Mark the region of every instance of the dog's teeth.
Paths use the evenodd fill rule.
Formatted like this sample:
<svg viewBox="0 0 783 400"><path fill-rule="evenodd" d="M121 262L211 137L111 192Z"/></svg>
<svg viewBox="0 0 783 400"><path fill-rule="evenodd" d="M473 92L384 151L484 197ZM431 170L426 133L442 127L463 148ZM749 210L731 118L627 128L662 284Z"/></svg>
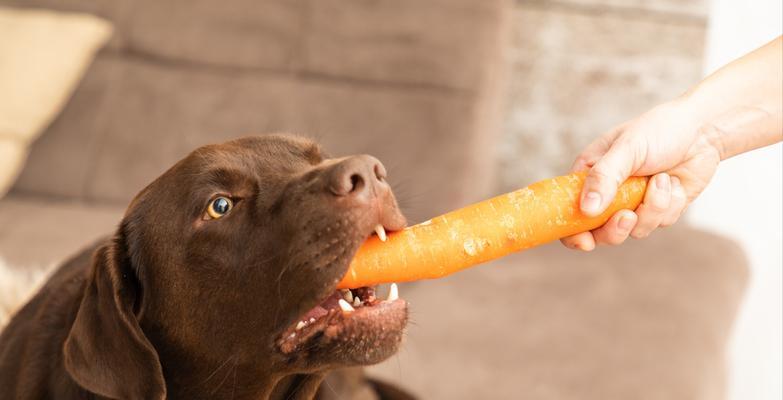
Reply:
<svg viewBox="0 0 783 400"><path fill-rule="evenodd" d="M358 307L361 306L362 303L359 297L355 297L353 302L354 306Z"/></svg>
<svg viewBox="0 0 783 400"><path fill-rule="evenodd" d="M312 317L309 319L309 323L311 323L315 322L315 318L313 317Z"/></svg>
<svg viewBox="0 0 783 400"><path fill-rule="evenodd" d="M295 329L298 330L299 330L306 326L306 323L303 321L299 321L297 324Z"/></svg>
<svg viewBox="0 0 783 400"><path fill-rule="evenodd" d="M398 300L399 296L398 288L395 282L390 285L389 292L387 297L387 301L393 301Z"/></svg>
<svg viewBox="0 0 783 400"><path fill-rule="evenodd" d="M380 224L379 224L375 226L375 232L381 241L385 242L387 239L385 228Z"/></svg>
<svg viewBox="0 0 783 400"><path fill-rule="evenodd" d="M343 299L339 299L338 303L343 312L352 312L356 310L348 303L348 302Z"/></svg>
<svg viewBox="0 0 783 400"><path fill-rule="evenodd" d="M349 303L353 302L354 301L354 297L351 291L349 290L347 290L343 292L343 298Z"/></svg>

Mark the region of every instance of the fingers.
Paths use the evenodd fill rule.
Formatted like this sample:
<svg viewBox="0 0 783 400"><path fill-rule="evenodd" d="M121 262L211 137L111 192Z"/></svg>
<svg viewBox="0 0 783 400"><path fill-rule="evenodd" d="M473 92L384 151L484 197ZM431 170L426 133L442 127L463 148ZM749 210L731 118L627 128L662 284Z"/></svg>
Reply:
<svg viewBox="0 0 783 400"><path fill-rule="evenodd" d="M663 227L667 227L672 225L678 220L685 210L688 204L688 200L685 189L681 183L679 178L675 176L671 176L671 202L668 210L662 219L660 226Z"/></svg>
<svg viewBox="0 0 783 400"><path fill-rule="evenodd" d="M584 232L561 239L561 242L568 248L586 251L592 251L598 245L618 245L624 242L628 237L631 231L637 223L637 216L632 210L621 210L615 213L605 225L590 232Z"/></svg>
<svg viewBox="0 0 783 400"><path fill-rule="evenodd" d="M624 124L599 137L589 144L575 160L571 167L571 171L574 172L586 171L596 163L609 149L614 141L624 128Z"/></svg>
<svg viewBox="0 0 783 400"><path fill-rule="evenodd" d="M672 189L671 180L668 174L662 173L653 176L648 185L643 202L636 210L638 218L638 222L631 232L631 236L637 239L647 237L652 231L660 226L665 217L670 214L670 210Z"/></svg>
<svg viewBox="0 0 783 400"><path fill-rule="evenodd" d="M567 247L573 249L587 251L592 251L596 246L596 244L592 233L588 231L589 232L584 232L571 236L561 239L561 243Z"/></svg>
<svg viewBox="0 0 783 400"><path fill-rule="evenodd" d="M684 187L678 177L662 173L652 177L642 204L635 211L627 210L621 210L614 214L602 227L565 238L560 241L569 248L590 251L599 245L618 245L624 242L629 236L638 239L647 237L656 229L660 227L666 227L676 223L685 210L688 204L688 198Z"/></svg>
<svg viewBox="0 0 783 400"><path fill-rule="evenodd" d="M628 178L635 167L638 151L634 146L626 142L616 141L606 153L590 170L585 180L580 199L580 209L586 216L596 216L602 213L612 201L617 191L618 186Z"/></svg>
<svg viewBox="0 0 783 400"><path fill-rule="evenodd" d="M592 231L596 243L602 245L618 245L623 243L628 237L636 225L638 220L637 216L632 210L620 210L612 216L612 218L603 226Z"/></svg>

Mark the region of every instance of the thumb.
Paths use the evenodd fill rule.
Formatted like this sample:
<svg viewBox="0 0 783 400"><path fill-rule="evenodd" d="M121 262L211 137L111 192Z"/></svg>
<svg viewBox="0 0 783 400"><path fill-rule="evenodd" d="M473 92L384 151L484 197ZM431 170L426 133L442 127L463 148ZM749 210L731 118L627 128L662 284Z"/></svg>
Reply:
<svg viewBox="0 0 783 400"><path fill-rule="evenodd" d="M597 216L604 212L615 197L619 185L627 179L633 171L638 157L639 152L635 145L629 142L616 141L601 159L599 159L589 171L584 183L580 199L580 209L586 216Z"/></svg>

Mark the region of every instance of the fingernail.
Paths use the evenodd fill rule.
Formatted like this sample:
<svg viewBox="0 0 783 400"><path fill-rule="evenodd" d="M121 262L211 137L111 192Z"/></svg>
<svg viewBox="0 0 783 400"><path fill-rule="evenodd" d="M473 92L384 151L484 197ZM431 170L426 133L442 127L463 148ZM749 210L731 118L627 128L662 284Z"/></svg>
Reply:
<svg viewBox="0 0 783 400"><path fill-rule="evenodd" d="M588 192L585 196L581 203L581 209L584 213L591 214L598 214L600 209L601 203L601 195L597 192Z"/></svg>
<svg viewBox="0 0 783 400"><path fill-rule="evenodd" d="M680 179L676 176L672 176L670 177L671 185L674 187L680 186L681 184Z"/></svg>
<svg viewBox="0 0 783 400"><path fill-rule="evenodd" d="M666 190L670 190L670 184L671 184L670 180L669 175L664 173L665 174L661 174L656 177L656 187L659 189Z"/></svg>
<svg viewBox="0 0 783 400"><path fill-rule="evenodd" d="M628 232L629 231L634 227L634 223L633 218L627 215L623 215L618 222L618 228L624 232Z"/></svg>

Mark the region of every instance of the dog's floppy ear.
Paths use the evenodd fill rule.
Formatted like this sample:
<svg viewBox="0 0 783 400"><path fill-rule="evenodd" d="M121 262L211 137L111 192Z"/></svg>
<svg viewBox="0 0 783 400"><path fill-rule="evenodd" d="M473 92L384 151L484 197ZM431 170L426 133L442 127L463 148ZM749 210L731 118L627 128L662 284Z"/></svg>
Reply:
<svg viewBox="0 0 783 400"><path fill-rule="evenodd" d="M115 239L112 243L99 248L94 255L92 268L76 318L64 345L64 358L66 370L77 383L88 390L105 397L117 399L166 399L166 388L161 365L157 353L142 331L134 312L134 305L139 294L138 281L120 239Z"/></svg>

